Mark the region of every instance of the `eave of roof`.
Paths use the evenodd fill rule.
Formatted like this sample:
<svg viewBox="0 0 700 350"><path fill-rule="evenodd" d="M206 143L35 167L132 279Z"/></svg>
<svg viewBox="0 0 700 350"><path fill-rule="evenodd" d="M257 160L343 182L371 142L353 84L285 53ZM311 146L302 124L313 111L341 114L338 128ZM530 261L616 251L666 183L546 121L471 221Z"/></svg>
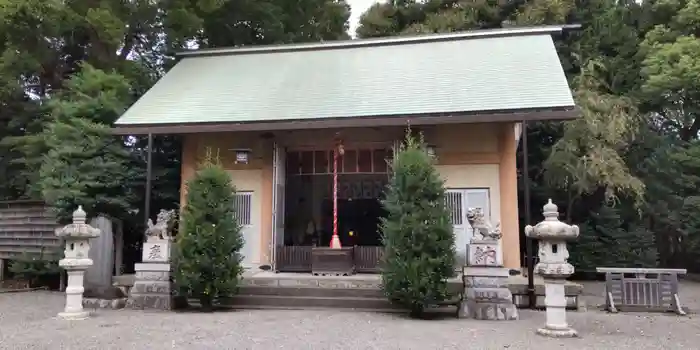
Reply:
<svg viewBox="0 0 700 350"><path fill-rule="evenodd" d="M346 128L373 126L371 127L418 125L431 125L465 123L489 123L558 120L568 120L577 118L580 114L580 110L576 107L555 108L511 111L488 111L479 113L459 114L446 113L442 114L389 116L360 117L328 118L263 122L251 122L229 123L231 122L154 124L129 125L114 128L113 133L119 135L178 134L230 132L253 131L267 131L290 130Z"/></svg>
<svg viewBox="0 0 700 350"><path fill-rule="evenodd" d="M269 45L242 47L232 47L205 49L186 50L175 53L175 56L180 58L189 57L262 53L272 53L302 51L311 51L366 47L424 43L459 40L495 38L502 37L510 37L524 35L556 35L566 31L581 29L580 24L569 24L567 25L551 25L531 27L512 27L476 30L459 32L386 37L306 43Z"/></svg>

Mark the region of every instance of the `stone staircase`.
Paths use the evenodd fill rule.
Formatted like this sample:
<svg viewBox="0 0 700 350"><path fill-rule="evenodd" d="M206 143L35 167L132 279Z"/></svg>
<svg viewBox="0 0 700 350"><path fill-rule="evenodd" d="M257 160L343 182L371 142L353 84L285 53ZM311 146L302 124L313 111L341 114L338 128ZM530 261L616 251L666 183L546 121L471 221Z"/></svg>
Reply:
<svg viewBox="0 0 700 350"><path fill-rule="evenodd" d="M384 296L380 288L380 280L378 275L330 276L314 276L310 274L292 274L265 272L260 272L244 277L243 284L237 296L221 301L221 305L236 308L267 309L345 309L359 311L399 312L403 311L390 303Z"/></svg>
<svg viewBox="0 0 700 350"><path fill-rule="evenodd" d="M258 270L245 272L243 282L238 295L221 301L223 306L239 309L342 309L360 311L399 312L403 311L385 299L380 288L380 276L375 274L359 274L351 276L314 276L309 273L276 273ZM516 306L521 308L528 306L527 285L527 278L520 276L510 276L509 284ZM565 291L568 309L585 310L585 305L582 296L583 287L578 283L567 282ZM128 293L133 283L133 275L114 276L114 285ZM538 307L544 307L544 289L543 280L536 276L535 281ZM460 292L463 287L460 279L452 279L449 286L455 292ZM197 305L197 300L190 300L190 304Z"/></svg>

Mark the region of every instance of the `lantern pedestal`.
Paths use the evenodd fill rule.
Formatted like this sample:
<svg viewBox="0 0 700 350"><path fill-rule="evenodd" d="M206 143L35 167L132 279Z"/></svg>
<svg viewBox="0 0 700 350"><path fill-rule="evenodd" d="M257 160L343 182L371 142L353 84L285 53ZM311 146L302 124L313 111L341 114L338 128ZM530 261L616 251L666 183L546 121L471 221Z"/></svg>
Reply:
<svg viewBox="0 0 700 350"><path fill-rule="evenodd" d="M551 337L576 337L577 333L574 329L570 328L566 320L565 280L545 280L545 295L546 317L546 322L544 327L537 330L538 334Z"/></svg>
<svg viewBox="0 0 700 350"><path fill-rule="evenodd" d="M66 302L65 307L63 312L58 313L59 318L67 320L82 320L89 317L91 314L83 309L84 277L87 268L92 265L93 261L89 259L83 259L88 261L78 262L80 265L70 266L65 263L72 264L77 262L74 261L66 262L64 258L63 260L59 261L59 266L64 267L67 271Z"/></svg>

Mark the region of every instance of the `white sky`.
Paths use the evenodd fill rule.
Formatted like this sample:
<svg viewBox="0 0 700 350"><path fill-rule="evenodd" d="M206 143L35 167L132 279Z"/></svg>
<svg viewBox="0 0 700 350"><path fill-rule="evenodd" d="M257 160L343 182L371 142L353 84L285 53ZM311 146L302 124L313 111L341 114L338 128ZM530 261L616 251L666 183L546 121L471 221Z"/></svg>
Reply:
<svg viewBox="0 0 700 350"><path fill-rule="evenodd" d="M354 39L355 35L355 31L358 25L360 16L370 7L375 3L382 0L346 0L351 7L351 15L349 21L349 32Z"/></svg>

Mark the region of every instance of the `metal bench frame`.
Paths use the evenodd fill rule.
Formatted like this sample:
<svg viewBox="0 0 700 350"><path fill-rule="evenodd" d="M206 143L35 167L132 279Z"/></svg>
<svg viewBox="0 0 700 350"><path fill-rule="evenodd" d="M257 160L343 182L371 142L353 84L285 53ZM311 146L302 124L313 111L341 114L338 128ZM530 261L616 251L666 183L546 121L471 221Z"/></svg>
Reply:
<svg viewBox="0 0 700 350"><path fill-rule="evenodd" d="M610 268L602 267L595 270L600 273L605 273L606 277L605 293L606 305L606 310L613 313L620 311L653 311L674 312L680 315L687 315L681 305L679 294L679 288L678 275L686 274L686 269L642 268Z"/></svg>

